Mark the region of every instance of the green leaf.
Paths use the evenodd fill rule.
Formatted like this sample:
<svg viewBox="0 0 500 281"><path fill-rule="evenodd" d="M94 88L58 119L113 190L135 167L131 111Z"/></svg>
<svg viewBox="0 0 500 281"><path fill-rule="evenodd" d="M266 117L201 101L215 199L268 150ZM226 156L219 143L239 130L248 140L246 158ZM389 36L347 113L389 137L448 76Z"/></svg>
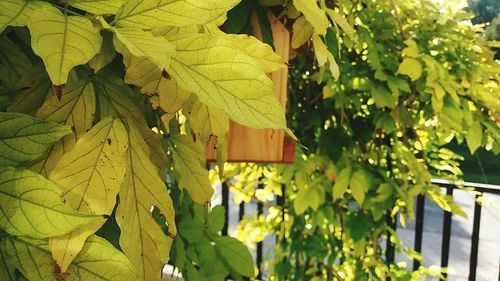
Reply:
<svg viewBox="0 0 500 281"><path fill-rule="evenodd" d="M306 189L301 189L297 194L295 199L294 202L294 206L295 212L297 215L301 215L302 214L308 209L309 205L309 203L306 196L308 190Z"/></svg>
<svg viewBox="0 0 500 281"><path fill-rule="evenodd" d="M208 229L213 233L217 233L223 229L225 222L225 214L226 210L225 209L222 205L218 205L213 208L209 214L208 219Z"/></svg>
<svg viewBox="0 0 500 281"><path fill-rule="evenodd" d="M190 217L184 217L179 223L178 228L180 235L188 242L192 244L194 244L198 242L203 238L204 234L203 232L204 228L203 224L198 220Z"/></svg>
<svg viewBox="0 0 500 281"><path fill-rule="evenodd" d="M465 135L467 142L467 144L471 153L472 154L476 153L475 152L481 145L483 137L483 129L481 125L481 123L476 121L472 123L469 129L469 132Z"/></svg>
<svg viewBox="0 0 500 281"><path fill-rule="evenodd" d="M158 174L155 167L149 158L149 148L138 131L133 124L129 123L129 147L127 153L127 170L123 184L119 194L120 200L115 215L117 222L121 229L120 244L122 250L136 268L141 280L161 280L162 267L167 263L173 238L164 234L161 227L156 222L152 216L150 206L156 206L166 219L169 233L176 235L173 206L164 181Z"/></svg>
<svg viewBox="0 0 500 281"><path fill-rule="evenodd" d="M323 41L317 34L313 34L312 39L318 64L320 67L326 65L327 61L329 64L329 68L332 75L334 79L338 79L340 75L339 68L333 56L328 50L327 46L326 45Z"/></svg>
<svg viewBox="0 0 500 281"><path fill-rule="evenodd" d="M0 34L8 26L26 26L30 18L33 14L33 12L48 5L49 4L41 1L12 0L2 0L0 3Z"/></svg>
<svg viewBox="0 0 500 281"><path fill-rule="evenodd" d="M94 73L96 73L107 65L112 62L116 55L115 49L113 45L113 37L112 33L108 32L102 32L103 42L100 50L98 54L91 59L88 64L94 69Z"/></svg>
<svg viewBox="0 0 500 281"><path fill-rule="evenodd" d="M376 105L378 108L382 108L386 107L389 108L393 108L395 107L397 102L397 98L393 95L384 86L380 86L378 85L374 87L373 86L371 93Z"/></svg>
<svg viewBox="0 0 500 281"><path fill-rule="evenodd" d="M349 23L344 16L331 9L327 9L327 14L333 22L341 28L350 38L354 38L355 31L354 29Z"/></svg>
<svg viewBox="0 0 500 281"><path fill-rule="evenodd" d="M150 29L154 27L167 25L176 26L199 25L207 23L217 19L226 14L226 12L239 3L239 0L214 0L210 1L202 0L186 0L182 1L174 0L125 0L122 7L116 16L114 22L116 25L135 28Z"/></svg>
<svg viewBox="0 0 500 281"><path fill-rule="evenodd" d="M302 12L308 22L313 26L316 33L322 35L326 35L327 29L329 26L329 22L324 11L319 7L317 1L305 0L293 0L293 4L298 11Z"/></svg>
<svg viewBox="0 0 500 281"><path fill-rule="evenodd" d="M411 39L408 39L403 42L408 46L402 50L402 55L405 56L412 58L416 58L419 54L419 50L417 45L415 41Z"/></svg>
<svg viewBox="0 0 500 281"><path fill-rule="evenodd" d="M94 221L102 217L75 212L61 201L61 190L52 183L43 177L35 173L28 170L5 167L0 169L0 227L12 235L18 235L39 238L43 238L51 236L56 236L68 233L80 225Z"/></svg>
<svg viewBox="0 0 500 281"><path fill-rule="evenodd" d="M358 212L360 213L351 213L346 215L345 220L345 227L347 232L352 239L356 242L360 240L367 235L373 224L373 220L370 215L364 213Z"/></svg>
<svg viewBox="0 0 500 281"><path fill-rule="evenodd" d="M344 195L347 190L348 185L350 184L352 173L352 168L353 167L349 166L341 170L336 179L335 184L334 183L332 194L333 192L333 197L334 201L335 201L339 199Z"/></svg>
<svg viewBox="0 0 500 281"><path fill-rule="evenodd" d="M59 99L56 95L50 95L44 103L38 110L36 114L37 117L45 120L63 124L71 128L72 134L67 135L59 142L50 149L47 155L32 167L31 169L39 172L44 175L48 175L54 168L57 163L65 153L73 149L75 144L92 126L94 120L96 107L95 94L94 86L87 80L81 80L74 82L70 82L64 89Z"/></svg>
<svg viewBox="0 0 500 281"><path fill-rule="evenodd" d="M248 249L244 246L242 242L232 237L222 236L214 239L215 244L215 248L217 252L224 260L227 265L234 271L243 276L250 277L254 277L254 266L253 259Z"/></svg>
<svg viewBox="0 0 500 281"><path fill-rule="evenodd" d="M37 12L32 15L28 25L31 35L31 42L34 53L41 57L53 84L58 85L65 84L68 76L69 71L78 65L86 63L94 57L101 50L102 38L100 35L99 28L95 27L89 19L81 16L65 16L56 8L51 6L37 9Z"/></svg>
<svg viewBox="0 0 500 281"><path fill-rule="evenodd" d="M114 43L116 49L120 52L124 48L119 46L121 42L133 56L140 58L146 58L152 62L162 70L166 69L170 62L170 56L175 50L173 45L163 37L156 37L150 32L132 28L116 28L111 29L115 32Z"/></svg>
<svg viewBox="0 0 500 281"><path fill-rule="evenodd" d="M48 148L62 137L72 132L69 127L46 121L35 118L28 115L17 113L0 113L0 166L8 165L9 166L16 166L24 162L34 160L42 156Z"/></svg>
<svg viewBox="0 0 500 281"><path fill-rule="evenodd" d="M199 272L200 279L193 279L191 280L210 281L217 281L224 280L226 276L230 273L226 267L222 262L217 259L211 259L213 260L208 260L201 264L200 268L198 272Z"/></svg>
<svg viewBox="0 0 500 281"><path fill-rule="evenodd" d="M367 174L363 169L359 168L358 168L356 169L355 169L351 177L350 184L350 189L353 197L359 206L361 207L364 201L366 193L368 190L370 182Z"/></svg>
<svg viewBox="0 0 500 281"><path fill-rule="evenodd" d="M114 280L133 281L137 280L137 275L132 265L122 253L105 240L96 236L92 236L86 241L82 250L68 270L67 274L61 275L67 277L63 280L83 281L92 280ZM17 268L31 281L55 281L60 280L57 267L55 269L52 259L48 244L46 240L38 240L20 237L6 237L1 240L0 249L8 264Z"/></svg>
<svg viewBox="0 0 500 281"><path fill-rule="evenodd" d="M233 44L225 40L223 36L204 34L192 34L172 39L176 47L176 53L172 56L171 73L181 87L194 92L204 104L221 109L228 114L231 119L238 123L256 128L286 128L284 112L274 93L272 81L261 69L260 64L253 58L244 54Z"/></svg>
<svg viewBox="0 0 500 281"><path fill-rule="evenodd" d="M173 145L172 150L174 172L178 178L180 187L187 190L190 196L196 203L203 204L210 201L213 194L213 189L209 181L208 172L205 166L206 159L205 156L205 145L201 142L194 142L190 137L183 135L172 135L169 139Z"/></svg>
<svg viewBox="0 0 500 281"><path fill-rule="evenodd" d="M18 91L19 80L24 77L29 73L32 67L32 64L28 58L18 46L5 34L0 37L0 79L2 86L6 87L12 92Z"/></svg>
<svg viewBox="0 0 500 281"><path fill-rule="evenodd" d="M412 81L414 81L420 78L422 74L422 65L418 60L411 58L405 58L399 66L397 73L403 74L408 76L410 77Z"/></svg>
<svg viewBox="0 0 500 281"><path fill-rule="evenodd" d="M43 65L41 63L35 66L20 79L17 84L18 91L13 98L13 102L8 106L8 111L35 114L38 109L42 104L48 95L56 95L53 91L51 83Z"/></svg>
<svg viewBox="0 0 500 281"><path fill-rule="evenodd" d="M212 135L218 138L225 138L229 130L229 119L225 113L215 108L206 105L200 102L198 98L194 96L191 96L190 100L185 104L183 112L188 119L192 129L196 132L196 134L203 143L208 144Z"/></svg>
<svg viewBox="0 0 500 281"><path fill-rule="evenodd" d="M292 27L293 30L291 42L291 47L295 49L299 48L301 46L310 40L311 37L313 32L313 28L311 24L306 20L304 16L300 16L297 20L296 19Z"/></svg>
<svg viewBox="0 0 500 281"><path fill-rule="evenodd" d="M69 5L96 15L112 14L116 14L123 2L123 0L69 0Z"/></svg>

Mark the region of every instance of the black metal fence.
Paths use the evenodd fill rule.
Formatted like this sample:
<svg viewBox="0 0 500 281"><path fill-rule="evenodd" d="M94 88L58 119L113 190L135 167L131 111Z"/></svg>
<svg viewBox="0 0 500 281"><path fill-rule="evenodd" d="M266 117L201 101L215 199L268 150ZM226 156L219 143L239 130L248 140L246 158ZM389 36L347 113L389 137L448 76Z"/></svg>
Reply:
<svg viewBox="0 0 500 281"><path fill-rule="evenodd" d="M469 265L469 281L476 280L476 274L478 262L479 238L481 227L481 218L482 206L477 199L485 194L491 194L500 195L500 186L494 185L465 182L463 186L472 188L476 191L474 204L473 219L473 226L471 238L471 243ZM414 242L414 251L421 253L424 241L425 195L419 195L416 200ZM443 211L442 237L441 246L441 267L447 268L449 263L450 248L451 244L452 212ZM226 183L222 183L221 190L221 203L227 210L225 219L226 223L222 231L224 235L228 235L228 224L230 217L229 187ZM445 190L447 195L453 196L454 190L459 189L456 184L442 180L433 180L433 183L438 185ZM263 242L259 242L256 246L255 255L256 266L261 270L264 256L264 247ZM389 263L395 261L395 252L394 245L387 238L386 251L386 259ZM238 221L241 221L245 213L245 203L241 203L238 207ZM397 224L388 214L387 218L387 222L395 231L397 228ZM284 205L284 188L282 196L275 199L277 205ZM257 203L257 215L263 214L264 210L262 203ZM413 269L416 270L420 267L420 261L413 259ZM500 281L500 268L495 270L499 270L499 281ZM259 272L258 280L262 277ZM491 226L495 228L500 226ZM262 189L262 186L257 187Z"/></svg>

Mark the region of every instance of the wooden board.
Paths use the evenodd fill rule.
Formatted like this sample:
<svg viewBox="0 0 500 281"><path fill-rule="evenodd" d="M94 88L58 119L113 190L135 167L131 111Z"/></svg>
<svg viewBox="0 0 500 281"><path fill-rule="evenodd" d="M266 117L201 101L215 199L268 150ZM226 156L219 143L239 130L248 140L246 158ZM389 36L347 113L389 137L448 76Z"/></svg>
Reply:
<svg viewBox="0 0 500 281"><path fill-rule="evenodd" d="M285 136L284 130L272 129L252 129L233 122L231 122L229 132L227 137L228 141L228 162L271 162L288 163L293 162L294 146L294 141ZM275 52L287 61L289 56L290 36L289 32L283 24L271 13L268 14L272 30ZM284 109L286 106L287 90L288 68L283 68L271 74L275 92L279 101ZM256 14L252 13L252 26L254 30L255 37L262 40L262 36ZM207 159L215 161L216 155L213 144L207 145Z"/></svg>

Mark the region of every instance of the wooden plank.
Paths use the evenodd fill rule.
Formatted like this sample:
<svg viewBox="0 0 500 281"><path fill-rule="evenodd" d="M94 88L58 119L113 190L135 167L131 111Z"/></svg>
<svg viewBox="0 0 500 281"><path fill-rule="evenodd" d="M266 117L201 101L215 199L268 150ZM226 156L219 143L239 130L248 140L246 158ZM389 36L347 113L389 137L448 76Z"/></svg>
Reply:
<svg viewBox="0 0 500 281"><path fill-rule="evenodd" d="M285 135L283 130L273 129L252 129L233 122L231 122L229 132L227 137L228 143L228 162L290 162L290 155L284 158L284 152L292 154L291 158L293 163L293 153L294 143L287 140L287 147L284 151ZM279 55L287 62L289 56L290 36L289 32L283 24L270 12L268 15L272 29L275 51ZM284 109L286 106L287 90L288 72L288 68L283 68L271 74L275 92L279 101ZM262 36L258 22L257 16L254 12L252 15L252 24L255 36L262 41ZM216 160L216 154L213 143L207 146L207 159L212 160Z"/></svg>

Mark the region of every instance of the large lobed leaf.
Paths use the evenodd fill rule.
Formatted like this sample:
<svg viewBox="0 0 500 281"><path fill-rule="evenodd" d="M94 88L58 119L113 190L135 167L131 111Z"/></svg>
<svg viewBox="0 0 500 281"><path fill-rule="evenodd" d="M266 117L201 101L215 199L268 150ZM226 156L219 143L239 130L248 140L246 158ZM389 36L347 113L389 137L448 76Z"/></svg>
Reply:
<svg viewBox="0 0 500 281"><path fill-rule="evenodd" d="M41 1L35 1L13 0L2 0L0 3L0 33L8 26L26 26L33 12L38 9L43 7L48 4Z"/></svg>
<svg viewBox="0 0 500 281"><path fill-rule="evenodd" d="M16 166L25 162L34 160L42 156L48 148L62 137L72 132L69 127L35 118L28 115L17 113L1 113L0 115L0 166L8 165L11 166Z"/></svg>
<svg viewBox="0 0 500 281"><path fill-rule="evenodd" d="M51 6L47 6L36 10L38 11L32 15L28 25L31 35L31 42L34 53L41 57L44 62L47 71L53 84L58 85L65 84L70 70L78 65L84 64L91 60L101 50L102 39L99 28L95 27L89 19L81 16L68 16L64 15L57 9Z"/></svg>
<svg viewBox="0 0 500 281"><path fill-rule="evenodd" d="M159 26L164 26L168 25L175 26L198 25L207 23L217 19L226 14L226 12L239 3L239 0L125 0L123 6L115 17L115 24L119 26L133 27L137 28L148 29Z"/></svg>
<svg viewBox="0 0 500 281"><path fill-rule="evenodd" d="M74 148L63 156L50 175L50 179L63 189L63 197L70 206L79 211L94 214L101 214L110 215L116 203L116 196L122 184L126 166L126 151L128 147L127 134L123 123L117 117L107 117L98 123L77 142ZM68 235L51 238L50 243L54 258L64 272L83 245L86 238L97 230L104 222L104 221L85 225L68 234Z"/></svg>
<svg viewBox="0 0 500 281"><path fill-rule="evenodd" d="M39 172L44 175L50 174L62 156L73 148L78 139L82 137L92 126L95 115L96 104L95 97L95 91L92 83L87 80L78 80L80 81L70 83L65 87L60 98L55 95L50 95L36 113L36 116L42 119L64 124L72 128L72 134L66 135L63 139L50 149L49 153L40 161L33 166L32 169Z"/></svg>
<svg viewBox="0 0 500 281"><path fill-rule="evenodd" d="M81 252L68 269L67 273L60 273L58 268L54 266L50 251L46 240L38 240L20 237L4 237L0 243L0 251L9 267L16 267L29 281L54 281L61 280L62 276L67 281L115 280L126 281L133 281L137 280L137 275L132 265L125 255L115 248L107 241L96 236L91 236L86 242Z"/></svg>
<svg viewBox="0 0 500 281"><path fill-rule="evenodd" d="M254 58L242 52L239 46L223 35L197 34L189 34L171 39L176 46L176 51L172 57L170 72L180 86L195 93L204 104L221 109L228 114L231 119L238 123L256 128L286 128L284 111L274 94L272 82L262 69L262 65Z"/></svg>
<svg viewBox="0 0 500 281"><path fill-rule="evenodd" d="M129 122L129 147L127 153L127 171L123 185L119 194L120 200L115 216L121 230L120 241L121 248L130 261L135 265L141 280L161 280L162 269L168 260L170 248L174 239L164 234L161 228L150 214L154 205L166 219L169 233L174 236L176 232L172 202L167 192L167 188L163 180L158 174L149 157L149 149L138 130Z"/></svg>
<svg viewBox="0 0 500 281"><path fill-rule="evenodd" d="M13 235L18 235L39 238L43 238L51 236L56 236L68 233L80 225L93 222L102 218L94 215L80 213L75 211L61 201L61 190L52 183L40 175L25 169L17 169L10 167L2 167L0 171L0 227L4 230Z"/></svg>

